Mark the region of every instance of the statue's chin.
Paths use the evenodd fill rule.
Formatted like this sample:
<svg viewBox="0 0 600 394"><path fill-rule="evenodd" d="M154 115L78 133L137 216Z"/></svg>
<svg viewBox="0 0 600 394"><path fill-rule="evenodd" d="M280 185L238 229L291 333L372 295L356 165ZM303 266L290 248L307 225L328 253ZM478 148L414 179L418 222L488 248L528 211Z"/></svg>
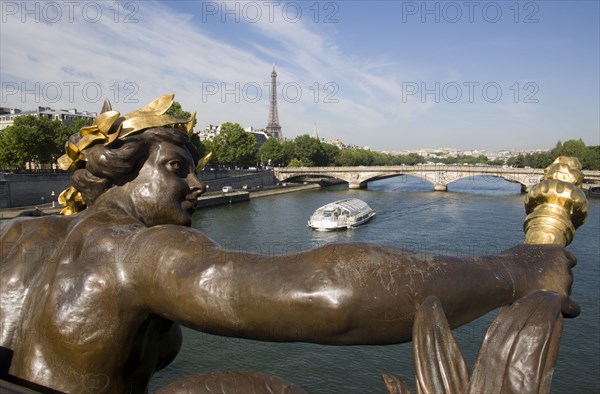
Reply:
<svg viewBox="0 0 600 394"><path fill-rule="evenodd" d="M185 223L182 223L182 225L190 227L192 222L191 218L195 211L195 204L191 202L186 200L182 204L183 211L187 214L185 214L186 220L185 218Z"/></svg>

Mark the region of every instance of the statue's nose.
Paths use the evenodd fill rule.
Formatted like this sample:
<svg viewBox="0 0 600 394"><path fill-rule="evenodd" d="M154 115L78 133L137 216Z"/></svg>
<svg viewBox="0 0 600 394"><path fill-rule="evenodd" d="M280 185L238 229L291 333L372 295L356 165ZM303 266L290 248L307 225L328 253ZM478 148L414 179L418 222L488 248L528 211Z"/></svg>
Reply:
<svg viewBox="0 0 600 394"><path fill-rule="evenodd" d="M188 182L192 193L196 198L198 197L206 191L206 187L204 183L200 181L196 174L194 173L190 173L188 177Z"/></svg>

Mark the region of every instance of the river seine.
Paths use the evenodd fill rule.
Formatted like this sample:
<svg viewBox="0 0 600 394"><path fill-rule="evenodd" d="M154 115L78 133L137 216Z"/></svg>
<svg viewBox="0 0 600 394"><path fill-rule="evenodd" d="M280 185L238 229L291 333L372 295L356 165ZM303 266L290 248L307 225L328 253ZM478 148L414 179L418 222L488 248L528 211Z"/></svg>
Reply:
<svg viewBox="0 0 600 394"><path fill-rule="evenodd" d="M466 257L476 254L492 254L523 242L524 197L518 185L498 178L469 178L450 184L447 192L434 192L432 185L416 178L403 176L369 183L368 189L350 190L345 185L255 199L249 202L200 210L195 213L193 225L226 248L266 254L288 254L333 242L370 242L416 251ZM152 390L190 374L219 370L251 370L273 374L296 383L311 393L387 393L380 373L392 373L402 378L414 389L414 370L412 364L411 344L384 346L326 346L302 343L271 343L210 335L183 328L184 342L180 354L170 366L156 374L151 383ZM558 361L553 378L552 392L588 393L600 391L600 199L590 200L590 212L586 222L577 232L574 241L568 248L579 259L574 271L573 298L581 305L582 313L578 318L565 321ZM329 202L348 197L364 199L378 214L367 224L354 230L326 233L313 231L305 225L314 210ZM494 312L453 331L471 369L486 329L495 316Z"/></svg>

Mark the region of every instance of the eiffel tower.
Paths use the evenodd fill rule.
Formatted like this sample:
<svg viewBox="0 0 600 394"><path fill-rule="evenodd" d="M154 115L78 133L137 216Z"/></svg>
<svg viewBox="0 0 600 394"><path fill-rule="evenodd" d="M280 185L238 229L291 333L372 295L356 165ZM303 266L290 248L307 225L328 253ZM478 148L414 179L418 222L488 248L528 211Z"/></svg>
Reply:
<svg viewBox="0 0 600 394"><path fill-rule="evenodd" d="M268 123L266 127L266 133L271 136L281 141L283 138L281 127L279 124L277 104L276 81L277 74L273 65L273 70L271 74L270 104L269 113Z"/></svg>

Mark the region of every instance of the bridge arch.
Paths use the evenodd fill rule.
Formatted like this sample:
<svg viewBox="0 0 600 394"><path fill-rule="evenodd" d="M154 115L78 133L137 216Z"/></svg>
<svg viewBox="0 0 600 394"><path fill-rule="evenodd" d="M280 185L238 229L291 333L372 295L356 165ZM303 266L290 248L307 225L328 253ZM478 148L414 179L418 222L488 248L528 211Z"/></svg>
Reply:
<svg viewBox="0 0 600 394"><path fill-rule="evenodd" d="M460 177L455 178L447 183L447 186L465 179L473 178L494 179L489 181L489 183L495 183L502 180L512 183L517 183L520 187L522 192L526 192L530 186L522 182L522 180L517 177L502 175L482 174L480 175L467 175Z"/></svg>
<svg viewBox="0 0 600 394"><path fill-rule="evenodd" d="M325 178L329 179L338 180L344 182L348 182L348 181L339 177L334 176L327 174L320 174L316 175L308 173L309 174L302 174L298 173L300 174L296 174L289 176L279 176L281 177L276 176L276 179L281 182L291 181L292 182L295 180L310 178L314 178L319 179Z"/></svg>
<svg viewBox="0 0 600 394"><path fill-rule="evenodd" d="M500 174L481 173L473 172L467 172L454 174L451 171L447 172L436 172L438 173L421 172L395 173L391 175L377 176L370 177L365 180L365 184L370 181L403 175L416 177L424 180L434 185L434 190L439 191L446 191L448 186L453 183L466 179L473 178L493 178L498 180L502 179L512 183L516 183L520 185L521 191L526 192L531 185L539 182L539 178L536 174L528 178L521 175L508 173Z"/></svg>
<svg viewBox="0 0 600 394"><path fill-rule="evenodd" d="M368 182L388 178L402 176L412 176L428 182L434 185L434 189L438 182L431 174L399 171L392 171L370 172L363 173L357 172L331 171L327 172L319 172L317 177L324 177L341 180L349 184L349 188L362 188L366 187ZM280 181L288 181L293 179L314 176L316 175L310 168L299 168L298 170L290 173L282 173L278 176L276 173L276 178Z"/></svg>
<svg viewBox="0 0 600 394"><path fill-rule="evenodd" d="M421 179L429 183L431 183L436 191L446 191L448 186L449 185L458 181L471 178L487 178L502 179L512 183L516 183L520 185L522 191L526 191L528 189L528 185L522 181L522 177L511 176L507 174L503 175L480 174L466 173L454 176L447 176L443 173L413 172L395 172L393 173L372 175L365 177L359 177L361 187L366 187L368 182L400 176L410 176ZM534 183L538 183L537 176L536 179Z"/></svg>
<svg viewBox="0 0 600 394"><path fill-rule="evenodd" d="M438 181L434 178L425 174L410 173L400 172L393 172L395 173L385 174L368 178L364 182L365 184L369 182L374 181L397 177L404 176L417 178L431 184L435 187Z"/></svg>

